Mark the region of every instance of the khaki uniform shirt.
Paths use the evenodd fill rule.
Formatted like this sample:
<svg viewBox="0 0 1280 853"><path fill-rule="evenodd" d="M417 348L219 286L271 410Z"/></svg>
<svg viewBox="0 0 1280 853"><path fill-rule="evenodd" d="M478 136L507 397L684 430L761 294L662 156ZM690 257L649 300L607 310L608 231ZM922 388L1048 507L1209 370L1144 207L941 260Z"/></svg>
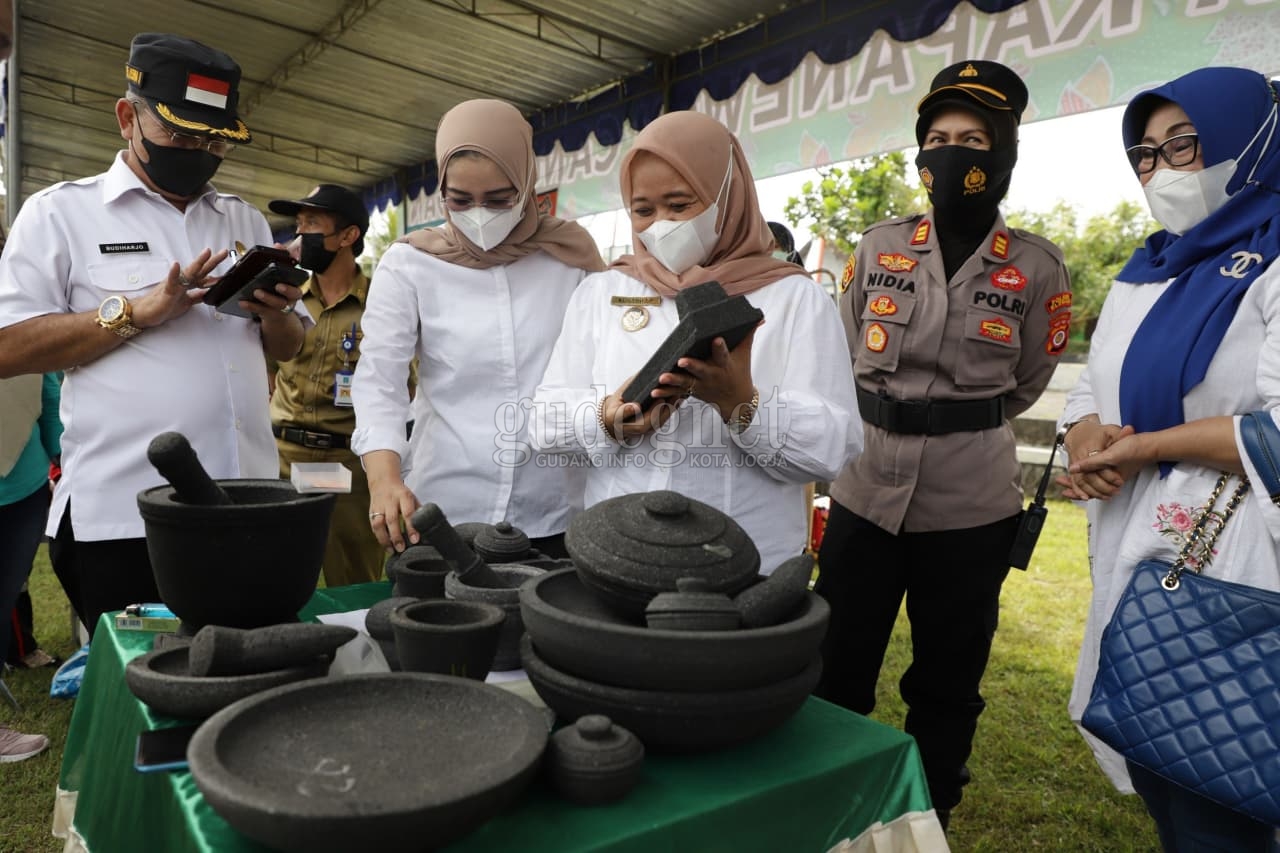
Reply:
<svg viewBox="0 0 1280 853"><path fill-rule="evenodd" d="M316 322L315 327L307 331L301 351L292 360L268 365L275 371L275 390L270 403L271 423L276 426L297 428L350 436L355 427L355 408L339 407L334 402L336 374L344 369L354 372L360 353L362 337L361 322L369 287L369 278L362 273L358 273L348 294L335 304L326 306L320 300L318 283L312 277L302 287L302 301ZM344 364L343 338L355 327L356 345ZM416 369L411 365L409 388L416 387Z"/></svg>
<svg viewBox="0 0 1280 853"><path fill-rule="evenodd" d="M934 223L928 215L918 215L879 222L865 233L842 281L841 313L858 386L900 400L969 400L1004 396L1007 419L1027 410L1043 391L1068 340L1071 297L1068 276L1059 248L1036 235L1007 228L999 216L989 234L948 283ZM1020 470L1009 420L997 428L929 436L893 433L864 422L865 451L842 471L829 491L841 505L891 533L963 529L991 523L1014 514L1021 508Z"/></svg>

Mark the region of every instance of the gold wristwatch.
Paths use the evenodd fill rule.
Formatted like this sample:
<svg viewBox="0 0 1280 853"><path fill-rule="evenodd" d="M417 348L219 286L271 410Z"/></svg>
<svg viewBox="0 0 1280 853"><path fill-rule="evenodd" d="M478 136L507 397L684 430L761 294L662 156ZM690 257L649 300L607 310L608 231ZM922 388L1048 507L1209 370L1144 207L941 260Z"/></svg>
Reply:
<svg viewBox="0 0 1280 853"><path fill-rule="evenodd" d="M142 329L132 324L132 311L130 303L123 295L113 295L106 298L100 305L96 321L100 326L113 332L122 338L129 339L140 333Z"/></svg>

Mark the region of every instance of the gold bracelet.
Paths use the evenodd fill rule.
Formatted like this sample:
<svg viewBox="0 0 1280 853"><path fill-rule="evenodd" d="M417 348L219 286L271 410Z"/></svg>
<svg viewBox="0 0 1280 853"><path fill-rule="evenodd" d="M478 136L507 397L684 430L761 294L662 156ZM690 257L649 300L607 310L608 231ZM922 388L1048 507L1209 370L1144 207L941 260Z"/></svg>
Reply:
<svg viewBox="0 0 1280 853"><path fill-rule="evenodd" d="M760 394L758 388L753 387L753 394L749 403L736 407L736 416L726 423L731 434L739 434L746 430L755 419L760 403Z"/></svg>
<svg viewBox="0 0 1280 853"><path fill-rule="evenodd" d="M611 441L618 442L618 440L609 428L606 422L604 414L605 403L611 395L607 395L599 401L597 407L597 422L599 427Z"/></svg>

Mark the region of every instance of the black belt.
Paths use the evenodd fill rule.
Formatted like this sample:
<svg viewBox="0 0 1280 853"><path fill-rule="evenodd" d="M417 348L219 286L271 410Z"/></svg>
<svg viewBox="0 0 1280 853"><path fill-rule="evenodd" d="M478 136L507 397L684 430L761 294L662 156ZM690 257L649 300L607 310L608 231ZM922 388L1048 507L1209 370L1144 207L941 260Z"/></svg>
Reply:
<svg viewBox="0 0 1280 853"><path fill-rule="evenodd" d="M349 437L344 435L277 426L273 425L272 431L275 436L289 442L316 449L345 449L349 447Z"/></svg>
<svg viewBox="0 0 1280 853"><path fill-rule="evenodd" d="M894 400L882 393L877 395L858 386L856 390L860 414L866 422L894 433L934 435L966 431L978 431L1002 426L1005 420L1003 396L979 400Z"/></svg>

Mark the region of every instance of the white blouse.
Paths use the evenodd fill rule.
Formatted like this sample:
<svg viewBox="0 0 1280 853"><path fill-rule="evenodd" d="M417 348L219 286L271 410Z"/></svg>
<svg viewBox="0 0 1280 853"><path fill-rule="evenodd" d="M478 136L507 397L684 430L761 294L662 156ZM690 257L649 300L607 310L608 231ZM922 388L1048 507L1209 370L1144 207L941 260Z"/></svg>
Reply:
<svg viewBox="0 0 1280 853"><path fill-rule="evenodd" d="M588 277L573 295L546 374L536 391L530 421L532 446L547 455L534 464L562 466L586 473L585 506L619 495L669 489L717 507L736 520L758 546L765 574L804 549L809 510L803 499L804 483L831 480L862 447L862 431L844 333L829 295L804 275L789 276L747 295L748 299L766 318L755 334L752 352L752 376L761 396L757 418L739 435L731 435L714 407L691 396L660 429L623 446L609 438L597 424L597 403L639 370L679 322L674 299L646 307L649 323L637 331L627 331L620 323L629 306L615 303L614 297L654 297L654 292L641 282L613 269Z"/></svg>
<svg viewBox="0 0 1280 853"><path fill-rule="evenodd" d="M451 523L508 521L533 538L563 533L572 512L581 505L580 492L567 471L538 465L526 439L526 417L535 387L546 366L570 296L586 273L540 251L503 266L475 270L448 262L399 242L385 252L373 276L362 320L364 335L351 391L357 420L351 444L357 454L389 449L400 455L405 481L420 501L438 503ZM411 416L407 388L409 361L418 358L419 382ZM405 423L414 418L412 441L406 440Z"/></svg>
<svg viewBox="0 0 1280 853"><path fill-rule="evenodd" d="M1108 501L1087 502L1093 592L1069 707L1072 719L1078 723L1087 704L1096 674L1102 632L1127 584L1133 568L1144 558L1173 560L1181 547L1195 510L1205 505L1221 472L1181 462L1163 480L1154 466L1143 471ZM1280 264L1273 263L1248 289L1202 381L1183 400L1187 421L1266 409L1278 420L1280 400ZM1120 424L1119 375L1131 339L1153 305L1171 282L1136 285L1116 281L1107 297L1091 346L1088 365L1068 397L1062 421L1067 423L1096 412L1104 424ZM1280 510L1259 487L1251 489L1217 542L1216 554L1204 574L1266 589L1280 589ZM1100 765L1122 792L1132 792L1122 757L1087 733L1083 733ZM1261 483L1240 441L1236 417L1237 445L1253 484ZM1233 477L1218 504L1219 510L1240 481Z"/></svg>

